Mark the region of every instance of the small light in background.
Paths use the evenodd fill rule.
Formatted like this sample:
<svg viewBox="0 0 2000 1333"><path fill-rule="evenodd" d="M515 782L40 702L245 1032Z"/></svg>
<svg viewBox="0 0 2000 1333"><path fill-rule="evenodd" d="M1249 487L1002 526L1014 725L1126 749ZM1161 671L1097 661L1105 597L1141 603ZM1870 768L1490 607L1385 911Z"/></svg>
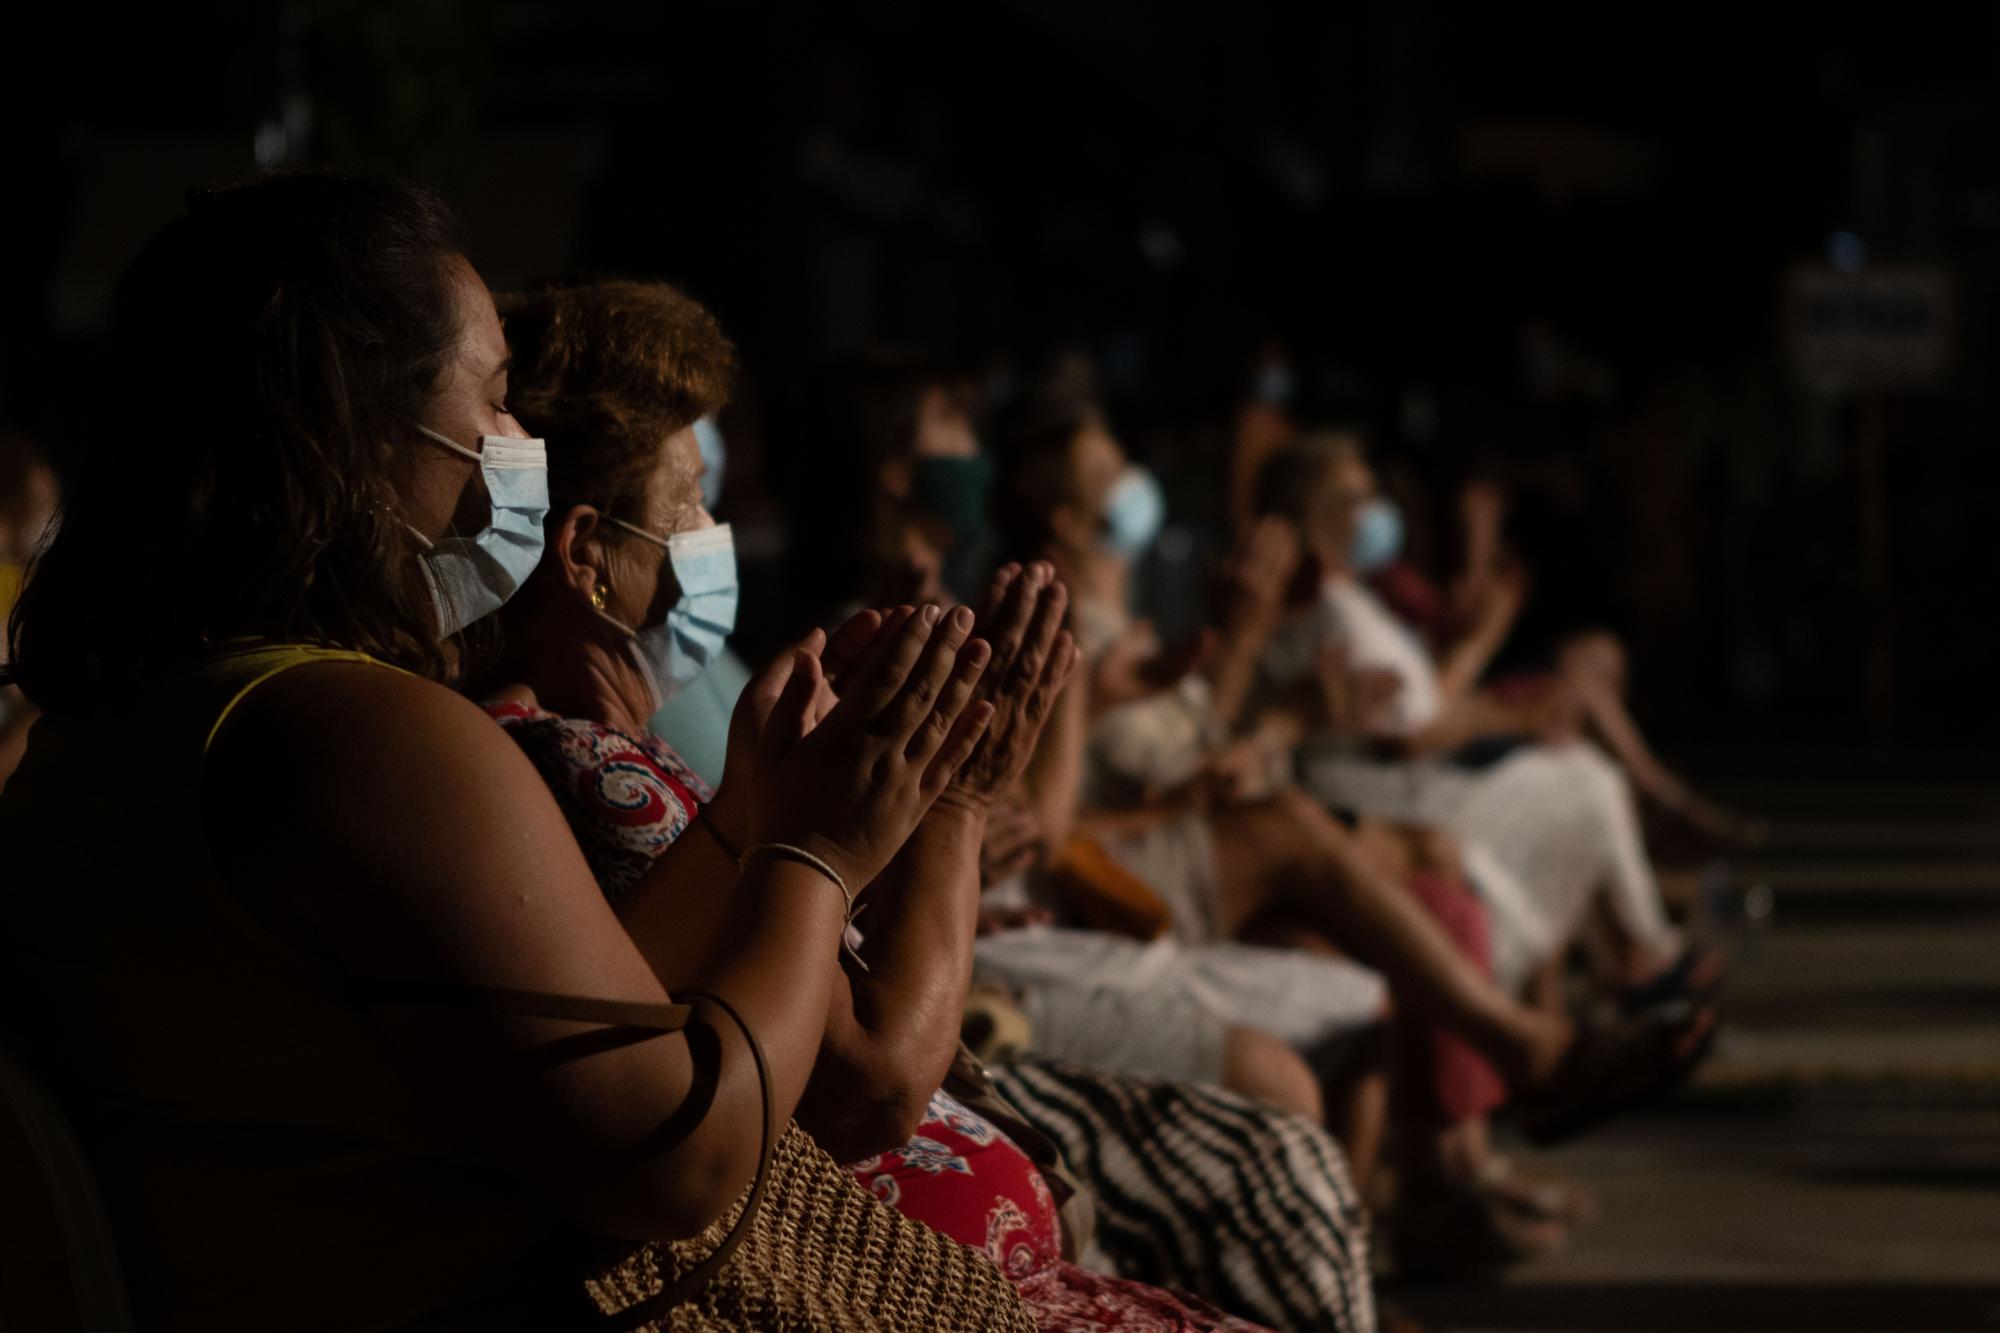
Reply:
<svg viewBox="0 0 2000 1333"><path fill-rule="evenodd" d="M1826 261L1838 271L1845 273L1858 273L1866 264L1868 253L1866 244L1856 232L1838 229L1829 236L1826 245Z"/></svg>

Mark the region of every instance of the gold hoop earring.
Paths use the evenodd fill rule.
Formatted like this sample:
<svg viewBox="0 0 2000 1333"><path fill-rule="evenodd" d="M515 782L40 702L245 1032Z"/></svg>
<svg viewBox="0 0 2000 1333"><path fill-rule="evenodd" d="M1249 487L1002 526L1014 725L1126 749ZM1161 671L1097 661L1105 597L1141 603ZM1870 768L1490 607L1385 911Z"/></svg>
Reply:
<svg viewBox="0 0 2000 1333"><path fill-rule="evenodd" d="M589 597L594 608L601 611L605 609L608 592L608 587L600 582L594 588Z"/></svg>

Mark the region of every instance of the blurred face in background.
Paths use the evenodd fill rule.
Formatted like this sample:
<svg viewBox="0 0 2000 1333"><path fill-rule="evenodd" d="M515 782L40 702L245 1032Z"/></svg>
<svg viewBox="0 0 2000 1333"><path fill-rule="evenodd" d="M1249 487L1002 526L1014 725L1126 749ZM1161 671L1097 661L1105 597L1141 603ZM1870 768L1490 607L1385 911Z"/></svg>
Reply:
<svg viewBox="0 0 2000 1333"><path fill-rule="evenodd" d="M970 416L958 398L945 385L932 385L924 394L918 412L914 451L918 458L968 458L978 455L979 447Z"/></svg>
<svg viewBox="0 0 2000 1333"><path fill-rule="evenodd" d="M1329 570L1344 571L1350 567L1359 511L1379 493L1376 477L1358 447L1340 450L1320 469L1306 503L1301 535L1309 551Z"/></svg>
<svg viewBox="0 0 2000 1333"><path fill-rule="evenodd" d="M1091 421L1072 440L1065 481L1065 500L1051 516L1051 525L1063 542L1079 550L1096 550L1104 533L1109 495L1127 468L1130 460L1117 440L1101 421Z"/></svg>

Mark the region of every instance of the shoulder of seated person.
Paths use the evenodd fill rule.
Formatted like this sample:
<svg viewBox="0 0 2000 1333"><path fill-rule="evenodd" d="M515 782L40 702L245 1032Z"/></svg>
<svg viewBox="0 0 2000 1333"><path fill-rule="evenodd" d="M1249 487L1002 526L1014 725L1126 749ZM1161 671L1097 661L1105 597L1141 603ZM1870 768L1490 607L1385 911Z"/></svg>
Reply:
<svg viewBox="0 0 2000 1333"><path fill-rule="evenodd" d="M378 666L351 662L322 662L294 668L258 686L236 706L215 737L208 766L226 776L242 762L249 780L268 781L272 772L282 773L286 782L311 786L314 775L333 776L352 770L415 766L433 771L498 750L514 749L502 730L477 704L438 683Z"/></svg>

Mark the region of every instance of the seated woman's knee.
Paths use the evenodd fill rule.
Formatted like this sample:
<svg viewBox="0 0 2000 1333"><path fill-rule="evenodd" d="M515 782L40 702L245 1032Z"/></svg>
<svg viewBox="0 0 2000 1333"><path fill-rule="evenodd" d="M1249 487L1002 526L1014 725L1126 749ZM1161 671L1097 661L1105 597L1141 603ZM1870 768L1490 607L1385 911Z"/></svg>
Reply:
<svg viewBox="0 0 2000 1333"><path fill-rule="evenodd" d="M1223 1081L1228 1089L1317 1121L1323 1120L1324 1106L1319 1085L1302 1057L1283 1041L1261 1030L1244 1027L1231 1027L1225 1038Z"/></svg>

